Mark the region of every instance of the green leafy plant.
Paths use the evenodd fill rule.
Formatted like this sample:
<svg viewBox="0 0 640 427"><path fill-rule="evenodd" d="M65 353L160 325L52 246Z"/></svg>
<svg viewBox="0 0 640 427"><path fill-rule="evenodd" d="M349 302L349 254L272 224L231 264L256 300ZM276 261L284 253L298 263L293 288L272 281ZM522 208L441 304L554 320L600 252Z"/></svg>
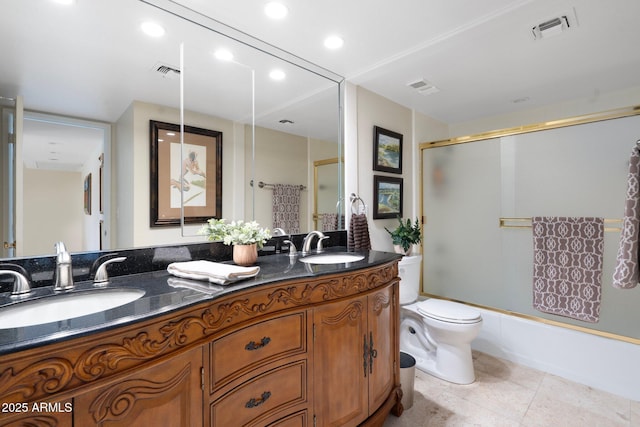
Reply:
<svg viewBox="0 0 640 427"><path fill-rule="evenodd" d="M400 217L397 217L399 224L395 230L391 231L385 227L385 229L391 236L393 244L401 246L406 253L412 245L417 244L421 242L421 231L419 219L415 218L415 222L412 226L411 220L407 219L405 223Z"/></svg>
<svg viewBox="0 0 640 427"><path fill-rule="evenodd" d="M245 222L241 220L227 223L225 219L218 219L212 218L199 230L199 234L205 235L209 241L221 241L226 245L240 245L257 244L257 248L261 248L271 236L270 230L266 228L261 228L256 221L249 222Z"/></svg>

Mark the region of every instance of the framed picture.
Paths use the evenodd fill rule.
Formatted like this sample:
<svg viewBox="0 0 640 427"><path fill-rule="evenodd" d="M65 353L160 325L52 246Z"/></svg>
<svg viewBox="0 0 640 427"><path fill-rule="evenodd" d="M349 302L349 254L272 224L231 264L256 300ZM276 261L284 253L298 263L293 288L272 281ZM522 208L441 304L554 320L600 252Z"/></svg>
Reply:
<svg viewBox="0 0 640 427"><path fill-rule="evenodd" d="M184 203L184 223L203 223L210 218L221 218L222 212L222 132L188 126L184 126L184 150L181 149L180 125L150 120L150 227L177 226L181 224L181 207Z"/></svg>
<svg viewBox="0 0 640 427"><path fill-rule="evenodd" d="M374 175L374 196L373 219L382 219L402 217L403 209L403 179L401 178Z"/></svg>
<svg viewBox="0 0 640 427"><path fill-rule="evenodd" d="M402 144L403 136L398 133L374 126L373 163L373 170L401 174L402 172Z"/></svg>
<svg viewBox="0 0 640 427"><path fill-rule="evenodd" d="M86 215L91 215L92 211L91 210L92 196L91 192L92 186L92 176L90 172L85 178L83 187L84 191L84 211Z"/></svg>

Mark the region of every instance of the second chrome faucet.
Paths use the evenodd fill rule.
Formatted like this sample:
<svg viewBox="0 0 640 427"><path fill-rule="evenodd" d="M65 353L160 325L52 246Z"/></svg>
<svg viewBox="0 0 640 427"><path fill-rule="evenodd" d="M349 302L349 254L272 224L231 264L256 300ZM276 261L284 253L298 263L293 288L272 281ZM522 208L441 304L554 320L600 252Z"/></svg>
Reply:
<svg viewBox="0 0 640 427"><path fill-rule="evenodd" d="M322 241L329 238L328 236L324 236L323 232L314 230L306 235L303 242L302 253L303 256L309 254L311 251L311 244L315 235L318 237L318 242L316 248L316 252L319 253L323 252L323 246Z"/></svg>
<svg viewBox="0 0 640 427"><path fill-rule="evenodd" d="M63 242L57 242L54 246L56 250L56 263L55 276L54 291L63 291L71 289L74 287L73 278L72 263L71 256L67 250Z"/></svg>

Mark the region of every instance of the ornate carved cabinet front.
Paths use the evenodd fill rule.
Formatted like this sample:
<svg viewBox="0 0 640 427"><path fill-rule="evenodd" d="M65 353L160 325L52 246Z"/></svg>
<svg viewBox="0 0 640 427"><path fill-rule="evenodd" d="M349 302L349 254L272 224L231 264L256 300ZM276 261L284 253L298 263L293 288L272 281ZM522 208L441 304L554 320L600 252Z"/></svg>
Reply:
<svg viewBox="0 0 640 427"><path fill-rule="evenodd" d="M177 355L163 362L141 369L112 381L108 381L102 386L74 397L74 406L73 417L75 426L127 427L136 426L199 426L202 422L203 392L201 386L201 371L203 364L202 348L196 348L183 354Z"/></svg>

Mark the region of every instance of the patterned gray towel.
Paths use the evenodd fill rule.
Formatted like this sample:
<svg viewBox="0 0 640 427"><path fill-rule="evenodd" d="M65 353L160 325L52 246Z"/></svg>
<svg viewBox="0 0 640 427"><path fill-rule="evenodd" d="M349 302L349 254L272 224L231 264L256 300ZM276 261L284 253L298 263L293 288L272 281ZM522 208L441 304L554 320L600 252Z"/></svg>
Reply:
<svg viewBox="0 0 640 427"><path fill-rule="evenodd" d="M617 256L616 266L613 277L613 286L622 289L629 289L637 286L639 279L639 256L638 249L640 234L640 155L637 145L632 150L629 163L627 190L624 215L622 223L622 228Z"/></svg>
<svg viewBox="0 0 640 427"><path fill-rule="evenodd" d="M594 323L599 321L603 257L604 223L603 218L539 217L532 217L534 255L533 278L533 307L540 311Z"/></svg>
<svg viewBox="0 0 640 427"><path fill-rule="evenodd" d="M289 234L300 233L300 195L301 189L299 185L279 184L275 184L273 189L272 206L272 228L283 228Z"/></svg>

